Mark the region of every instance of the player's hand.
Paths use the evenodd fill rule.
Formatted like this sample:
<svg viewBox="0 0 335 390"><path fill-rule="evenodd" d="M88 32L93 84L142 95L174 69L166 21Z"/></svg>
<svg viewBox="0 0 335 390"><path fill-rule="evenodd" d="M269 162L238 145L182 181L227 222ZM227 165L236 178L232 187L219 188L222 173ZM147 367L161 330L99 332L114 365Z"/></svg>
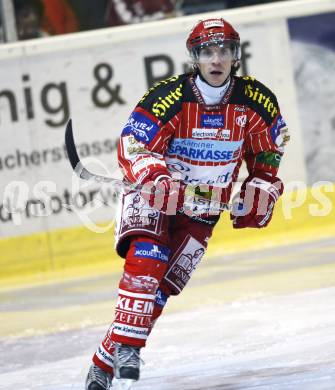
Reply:
<svg viewBox="0 0 335 390"><path fill-rule="evenodd" d="M261 172L255 172L254 174L249 176L242 184L240 192L233 198L231 216L234 228L244 228L248 227L253 228L262 228L267 226L271 220L275 204L278 199L283 192L284 186L281 180L277 177L268 176Z"/></svg>
<svg viewBox="0 0 335 390"><path fill-rule="evenodd" d="M174 180L170 177L166 175L160 175L155 180L146 182L143 187L141 193L142 197L148 201L150 207L154 208L166 214L173 215L182 208L184 201L185 185L178 180Z"/></svg>

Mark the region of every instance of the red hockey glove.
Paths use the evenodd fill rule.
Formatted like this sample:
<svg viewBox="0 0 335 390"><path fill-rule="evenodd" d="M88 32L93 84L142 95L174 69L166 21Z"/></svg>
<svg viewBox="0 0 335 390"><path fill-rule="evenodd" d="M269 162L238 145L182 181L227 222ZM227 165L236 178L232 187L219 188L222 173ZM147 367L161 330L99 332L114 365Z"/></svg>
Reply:
<svg viewBox="0 0 335 390"><path fill-rule="evenodd" d="M254 174L249 176L243 183L240 192L233 198L232 211L230 216L233 221L233 228L244 228L248 227L253 228L259 228L266 227L271 220L275 203L283 192L284 186L282 182L279 178L265 175L263 172L255 172Z"/></svg>
<svg viewBox="0 0 335 390"><path fill-rule="evenodd" d="M152 180L145 183L141 191L141 196L149 202L149 206L169 215L175 215L177 211L181 209L183 205L186 185L177 180L174 180L170 177L166 175L158 175L152 182Z"/></svg>

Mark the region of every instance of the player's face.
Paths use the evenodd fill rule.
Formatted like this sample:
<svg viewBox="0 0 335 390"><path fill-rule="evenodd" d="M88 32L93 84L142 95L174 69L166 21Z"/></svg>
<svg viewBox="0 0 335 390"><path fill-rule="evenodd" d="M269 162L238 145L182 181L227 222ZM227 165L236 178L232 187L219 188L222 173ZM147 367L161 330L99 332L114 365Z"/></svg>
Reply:
<svg viewBox="0 0 335 390"><path fill-rule="evenodd" d="M198 66L201 74L204 79L211 85L217 87L222 85L228 77L231 71L232 66L235 60L234 59L233 53L230 47L220 46L213 45L200 49L197 59Z"/></svg>

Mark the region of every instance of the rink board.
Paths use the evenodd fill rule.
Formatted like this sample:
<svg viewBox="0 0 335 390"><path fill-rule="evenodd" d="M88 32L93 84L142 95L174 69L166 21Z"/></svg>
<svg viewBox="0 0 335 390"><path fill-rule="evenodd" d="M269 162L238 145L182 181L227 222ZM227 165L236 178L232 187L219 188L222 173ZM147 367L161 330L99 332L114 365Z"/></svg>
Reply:
<svg viewBox="0 0 335 390"><path fill-rule="evenodd" d="M113 228L102 234L95 233L84 227L55 230L45 233L1 240L1 276L0 283L3 287L20 284L43 283L55 280L113 272L120 272L124 263L114 252ZM335 185L329 185L313 192L310 188L307 193L303 191L287 194L278 202L273 219L268 227L264 229L249 229L233 230L228 213L224 213L219 222L211 239L207 254L208 258L219 254L226 254L290 244L297 242L335 236ZM20 256L18 256L14 248L19 248ZM302 204L298 207L294 207L295 204Z"/></svg>
<svg viewBox="0 0 335 390"><path fill-rule="evenodd" d="M204 262L182 295L171 299L165 313L156 324L146 348L140 353L145 363L141 369L141 379L134 389L172 390L178 388L193 390L233 388L259 389L307 390L333 389L335 374L334 366L335 338L334 334L335 316L334 262L328 260L335 252L335 240L324 243L313 242L314 251L309 243L270 251L256 251L247 256L233 256L223 259L219 258ZM103 278L86 279L19 290L13 290L2 295L2 302L6 308L3 312L0 327L0 349L1 383L5 388L56 390L63 389L82 390L92 355L108 327L113 316L116 293L117 278L110 274ZM270 255L273 261L269 263L266 255Z"/></svg>

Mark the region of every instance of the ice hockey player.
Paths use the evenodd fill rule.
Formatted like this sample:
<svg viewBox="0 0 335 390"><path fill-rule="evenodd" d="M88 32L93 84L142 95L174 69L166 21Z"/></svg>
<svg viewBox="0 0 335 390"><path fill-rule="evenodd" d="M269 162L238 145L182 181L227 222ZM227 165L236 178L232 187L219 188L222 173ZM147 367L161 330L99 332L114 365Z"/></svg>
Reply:
<svg viewBox="0 0 335 390"><path fill-rule="evenodd" d="M124 272L120 280L114 320L93 358L86 382L86 390L107 390L113 378L126 385L140 378L140 349L144 347L155 322L162 312L169 297L182 291L205 252L213 230L223 208L212 206L217 204L221 206L229 202L233 184L237 179L242 160L246 163L248 175L234 199L231 217L234 228L263 228L270 222L275 204L283 191L283 182L276 176L283 153L283 147L288 138L286 125L281 115L276 97L267 87L252 77L236 77L240 59L240 36L225 19L215 18L198 22L189 35L186 45L193 62L193 72L169 78L157 84L146 93L131 114L122 132L118 152L119 164L127 181L140 184L154 189L150 195L136 191L125 192L121 200L116 230L116 246L118 254L125 259ZM195 188L191 205L184 205L184 198L191 185Z"/></svg>

